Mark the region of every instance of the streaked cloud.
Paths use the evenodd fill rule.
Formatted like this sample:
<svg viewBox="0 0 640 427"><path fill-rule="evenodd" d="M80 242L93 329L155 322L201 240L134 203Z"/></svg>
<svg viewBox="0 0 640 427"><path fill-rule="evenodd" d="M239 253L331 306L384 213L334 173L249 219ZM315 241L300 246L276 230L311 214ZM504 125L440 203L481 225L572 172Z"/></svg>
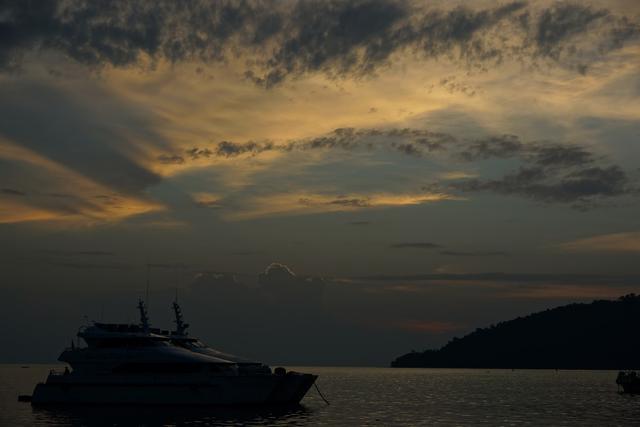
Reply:
<svg viewBox="0 0 640 427"><path fill-rule="evenodd" d="M0 195L3 200L0 209L0 223L11 223L37 221L62 221L72 224L85 224L116 221L135 215L165 209L161 204L150 200L141 195L137 196L118 192L75 171L55 161L49 159L35 152L5 140L0 140L0 160L14 162L20 169L6 168L0 174L6 180L18 180L32 189L19 197L4 193ZM73 194L66 194L69 182L74 183ZM28 175L14 175L18 170ZM47 192L42 192L41 188L45 188Z"/></svg>
<svg viewBox="0 0 640 427"><path fill-rule="evenodd" d="M186 151L193 160L208 159L225 159L241 157L252 158L268 153L278 153L276 159L291 152L321 151L390 150L413 157L425 158L447 166L461 162L474 163L475 173L447 172L440 174L441 180L424 187L425 191L447 194L474 193L486 192L523 197L546 204L554 203L565 204L580 210L592 209L617 198L637 196L640 192L638 181L619 166L610 162L591 147L568 142L536 141L524 142L517 135L507 134L473 138L465 138L449 133L413 128L368 129L340 128L324 136L276 143L272 141L236 143L224 140L208 148L194 148ZM499 178L488 179L479 175L482 162L495 161L516 161L517 168ZM333 204L367 204L364 200L353 198L332 201Z"/></svg>
<svg viewBox="0 0 640 427"><path fill-rule="evenodd" d="M352 221L346 224L354 226L364 226L371 225L371 222L369 221Z"/></svg>
<svg viewBox="0 0 640 427"><path fill-rule="evenodd" d="M400 321L396 322L391 326L401 329L416 332L423 332L437 334L449 333L466 329L466 326L450 322L444 321L416 320L410 320L406 321Z"/></svg>
<svg viewBox="0 0 640 427"><path fill-rule="evenodd" d="M638 284L640 280L640 275L622 275L582 274L565 274L559 273L555 274L535 273L506 273L494 272L492 273L437 273L363 276L352 278L360 281L385 282L401 281L406 282L434 282L445 283L480 282L488 284L511 283L551 283L565 285L573 285L608 284L612 286L618 286Z"/></svg>
<svg viewBox="0 0 640 427"><path fill-rule="evenodd" d="M564 243L559 246L564 250L570 252L612 252L616 253L629 252L640 252L640 232L624 232L622 233L617 233L601 235L579 239Z"/></svg>
<svg viewBox="0 0 640 427"><path fill-rule="evenodd" d="M411 248L424 249L428 249L441 248L442 246L438 244L430 242L404 242L402 243L395 243L390 245L389 247L397 249L402 249L406 248L413 249Z"/></svg>
<svg viewBox="0 0 640 427"><path fill-rule="evenodd" d="M460 251L447 250L438 252L442 255L458 257L481 257L502 256L506 256L509 254L504 251Z"/></svg>
<svg viewBox="0 0 640 427"><path fill-rule="evenodd" d="M455 197L442 193L389 194L385 193L357 194L336 194L338 195L301 193L279 193L263 196L257 196L244 200L240 206L235 206L231 209L222 213L224 217L231 220L245 220L268 216L317 214L318 213L354 211L365 209L373 209L410 206L437 202L445 200L455 200Z"/></svg>
<svg viewBox="0 0 640 427"><path fill-rule="evenodd" d="M222 198L220 195L203 192L199 192L192 195L193 198L196 204L201 207L213 209L217 209L223 207L221 203Z"/></svg>
<svg viewBox="0 0 640 427"><path fill-rule="evenodd" d="M115 252L110 251L98 250L77 250L73 251L69 250L43 250L39 252L46 254L62 256L69 257L79 256L100 257L106 257L116 256Z"/></svg>
<svg viewBox="0 0 640 427"><path fill-rule="evenodd" d="M4 188L0 190L4 195L17 196L24 196L27 194L19 190L8 188Z"/></svg>
<svg viewBox="0 0 640 427"><path fill-rule="evenodd" d="M75 269L82 270L129 270L136 269L137 266L126 263L121 262L99 263L82 262L60 261L51 261L51 265L52 264L59 267Z"/></svg>
<svg viewBox="0 0 640 427"><path fill-rule="evenodd" d="M499 298L512 299L551 300L564 299L568 299L572 300L579 299L583 300L606 299L615 299L627 294L637 292L637 287L633 286L623 287L615 287L599 285L586 285L582 286L570 285L542 285L522 288L505 289L501 294Z"/></svg>
<svg viewBox="0 0 640 427"><path fill-rule="evenodd" d="M463 179L474 178L478 176L476 175L478 174L464 171L448 171L450 172L445 172L440 175L440 178L444 180L458 180Z"/></svg>

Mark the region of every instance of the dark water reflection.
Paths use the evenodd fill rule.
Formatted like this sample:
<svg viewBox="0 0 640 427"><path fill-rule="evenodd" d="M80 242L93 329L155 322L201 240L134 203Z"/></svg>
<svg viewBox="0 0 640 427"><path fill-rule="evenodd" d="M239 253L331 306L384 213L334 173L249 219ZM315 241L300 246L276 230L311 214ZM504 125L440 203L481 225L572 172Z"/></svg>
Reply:
<svg viewBox="0 0 640 427"><path fill-rule="evenodd" d="M256 426L299 423L304 423L311 411L302 406L290 408L251 408L247 409L233 408L220 408L180 407L152 407L87 406L83 407L65 407L33 408L32 415L32 422L37 425L76 426L146 426L151 427L172 426L207 425L226 426Z"/></svg>
<svg viewBox="0 0 640 427"><path fill-rule="evenodd" d="M49 366L37 365L25 370L16 365L0 365L0 426L146 426L259 425L375 425L379 426L412 425L565 426L640 425L640 397L619 394L615 382L616 371L453 370L362 368L296 368L302 371L319 374L319 386L332 404L328 407L312 388L300 406L292 408L117 407L111 406L82 407L33 408L29 404L16 402L17 394L30 394L35 383L45 378Z"/></svg>

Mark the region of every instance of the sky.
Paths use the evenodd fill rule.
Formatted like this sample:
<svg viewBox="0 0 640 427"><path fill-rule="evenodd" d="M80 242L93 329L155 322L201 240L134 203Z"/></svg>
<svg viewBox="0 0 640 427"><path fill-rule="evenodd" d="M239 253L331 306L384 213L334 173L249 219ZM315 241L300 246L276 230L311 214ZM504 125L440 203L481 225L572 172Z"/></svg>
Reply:
<svg viewBox="0 0 640 427"><path fill-rule="evenodd" d="M138 322L135 306L150 280L148 303L153 325L171 327L170 304L177 295L193 333L217 348L280 364L386 365L401 353L440 346L479 327L563 304L609 298L640 291L640 4L634 0L586 2L540 1L122 1L51 1L43 2L8 1L0 3L0 319L3 329L0 362L52 361L86 321Z"/></svg>

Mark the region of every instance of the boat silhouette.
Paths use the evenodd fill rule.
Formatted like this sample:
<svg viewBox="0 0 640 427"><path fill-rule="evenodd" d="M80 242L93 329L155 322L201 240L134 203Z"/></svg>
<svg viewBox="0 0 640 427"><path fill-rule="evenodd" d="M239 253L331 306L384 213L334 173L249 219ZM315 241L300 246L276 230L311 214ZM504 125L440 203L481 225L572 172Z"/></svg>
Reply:
<svg viewBox="0 0 640 427"><path fill-rule="evenodd" d="M283 367L271 369L268 365L226 353L209 347L196 338L189 336L177 300L173 305L176 321L176 331L169 331L151 327L144 302L140 300L138 304L140 324L123 324L95 322L79 330L77 336L85 342L87 346L72 345L64 350L57 359L69 365L61 372L52 370L44 383L37 384L31 397L32 405L51 404L122 404L193 405L297 405L317 379L316 375L287 371Z"/></svg>

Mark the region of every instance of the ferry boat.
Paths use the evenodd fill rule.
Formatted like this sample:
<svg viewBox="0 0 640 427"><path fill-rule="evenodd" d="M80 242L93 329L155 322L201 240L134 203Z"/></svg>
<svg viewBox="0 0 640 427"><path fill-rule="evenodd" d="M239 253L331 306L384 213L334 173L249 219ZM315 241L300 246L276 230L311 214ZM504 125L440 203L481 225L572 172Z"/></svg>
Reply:
<svg viewBox="0 0 640 427"><path fill-rule="evenodd" d="M287 405L298 404L317 379L316 375L287 371L280 367L273 370L267 365L225 353L208 347L199 340L188 336L180 308L175 301L176 330L172 332L151 327L144 303L139 300L140 324L119 324L94 322L91 326L81 328L77 335L87 344L81 347L74 344L63 351L58 360L69 365L61 372L51 371L45 382L37 384L31 397L32 404L137 404L176 405Z"/></svg>

